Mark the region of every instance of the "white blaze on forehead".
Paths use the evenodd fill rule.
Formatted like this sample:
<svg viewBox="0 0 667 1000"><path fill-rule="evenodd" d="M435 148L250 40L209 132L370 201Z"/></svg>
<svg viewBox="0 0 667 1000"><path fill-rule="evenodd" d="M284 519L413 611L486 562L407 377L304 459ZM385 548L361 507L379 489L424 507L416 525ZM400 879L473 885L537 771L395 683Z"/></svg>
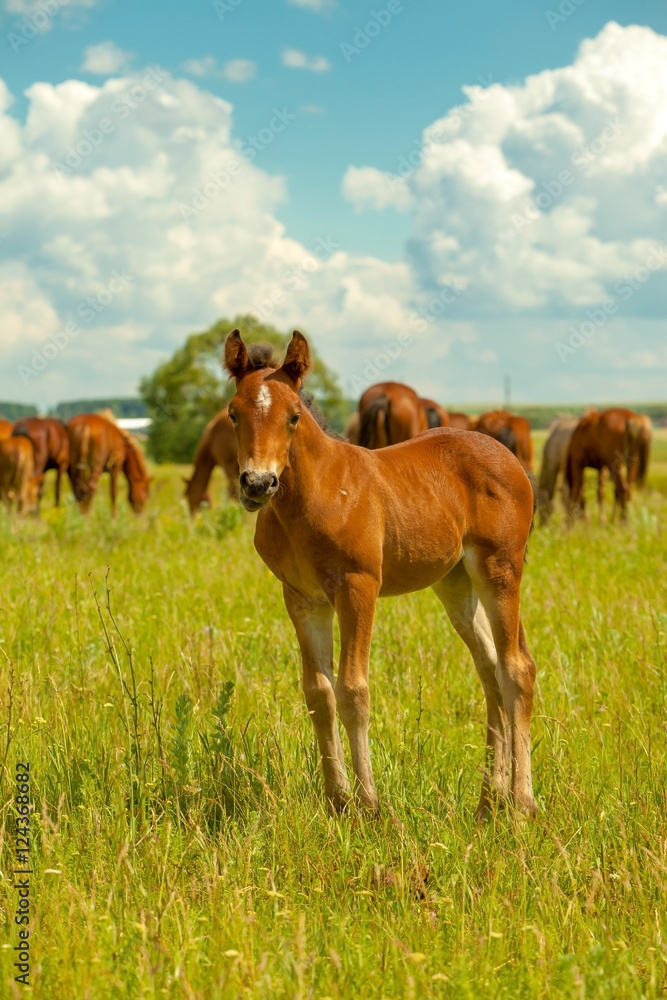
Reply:
<svg viewBox="0 0 667 1000"><path fill-rule="evenodd" d="M257 399L257 407L264 415L268 414L272 400L269 388L266 384L263 384L259 391Z"/></svg>

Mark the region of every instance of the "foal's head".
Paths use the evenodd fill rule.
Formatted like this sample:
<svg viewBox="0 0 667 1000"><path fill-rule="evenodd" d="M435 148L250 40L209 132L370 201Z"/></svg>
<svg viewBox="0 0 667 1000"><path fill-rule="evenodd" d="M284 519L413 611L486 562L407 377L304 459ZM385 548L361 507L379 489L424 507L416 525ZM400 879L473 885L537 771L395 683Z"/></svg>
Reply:
<svg viewBox="0 0 667 1000"><path fill-rule="evenodd" d="M289 450L302 413L302 403L298 394L301 383L310 366L310 354L307 342L301 333L294 331L282 366L278 367L267 359L249 353L237 329L226 338L223 366L236 381L236 393L229 405L229 416L234 428L238 445L239 482L241 503L248 511L256 511L266 504L278 490L280 476L289 462Z"/></svg>

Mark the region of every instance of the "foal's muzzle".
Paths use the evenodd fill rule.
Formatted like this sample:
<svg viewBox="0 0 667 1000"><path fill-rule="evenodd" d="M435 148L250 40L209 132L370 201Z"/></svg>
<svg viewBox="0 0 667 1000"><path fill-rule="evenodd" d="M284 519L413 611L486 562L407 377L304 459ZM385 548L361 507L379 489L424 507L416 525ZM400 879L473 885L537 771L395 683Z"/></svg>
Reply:
<svg viewBox="0 0 667 1000"><path fill-rule="evenodd" d="M249 511L256 511L266 504L277 491L279 484L278 476L272 472L258 472L246 469L240 476L239 480L240 486L240 500L245 509Z"/></svg>

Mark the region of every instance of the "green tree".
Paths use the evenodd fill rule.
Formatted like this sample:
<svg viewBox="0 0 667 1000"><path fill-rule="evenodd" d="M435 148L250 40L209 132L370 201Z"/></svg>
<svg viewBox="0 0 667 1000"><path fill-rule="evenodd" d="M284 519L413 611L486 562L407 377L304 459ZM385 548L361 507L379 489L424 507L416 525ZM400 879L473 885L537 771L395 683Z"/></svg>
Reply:
<svg viewBox="0 0 667 1000"><path fill-rule="evenodd" d="M240 315L232 321L222 319L205 332L191 335L169 360L160 365L152 375L141 380L140 391L153 422L149 435L148 448L151 455L158 462L190 462L201 434L207 422L229 402L235 388L222 370L221 357L226 335L237 326L247 343L263 341L273 344L279 357L284 352L292 333L282 333L273 327L264 325L251 315ZM335 377L313 350L313 368L306 381L305 388L314 395L317 404L335 428L341 429L346 412L345 402Z"/></svg>
<svg viewBox="0 0 667 1000"><path fill-rule="evenodd" d="M0 417L8 420L15 421L23 417L38 416L38 409L32 405L8 402L0 402Z"/></svg>

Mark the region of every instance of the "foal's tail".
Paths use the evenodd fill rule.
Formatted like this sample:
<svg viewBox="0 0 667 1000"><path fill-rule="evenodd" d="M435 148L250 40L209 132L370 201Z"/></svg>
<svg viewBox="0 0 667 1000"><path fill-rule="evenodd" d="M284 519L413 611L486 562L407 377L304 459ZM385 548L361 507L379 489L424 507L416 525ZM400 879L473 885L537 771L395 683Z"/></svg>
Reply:
<svg viewBox="0 0 667 1000"><path fill-rule="evenodd" d="M647 474L652 436L650 422L644 416L633 416L628 419L626 427L626 459L629 471L634 465L633 458L637 456L637 471L633 477L641 490L645 487Z"/></svg>
<svg viewBox="0 0 667 1000"><path fill-rule="evenodd" d="M391 444L389 425L390 407L390 399L385 395L380 395L372 400L362 413L359 432L359 445L366 448L374 449Z"/></svg>
<svg viewBox="0 0 667 1000"><path fill-rule="evenodd" d="M435 407L427 405L425 405L424 409L427 417L428 429L438 428L442 426L440 415Z"/></svg>
<svg viewBox="0 0 667 1000"><path fill-rule="evenodd" d="M502 427L498 433L498 441L504 445L516 456L517 454L517 436L513 429L507 425Z"/></svg>

